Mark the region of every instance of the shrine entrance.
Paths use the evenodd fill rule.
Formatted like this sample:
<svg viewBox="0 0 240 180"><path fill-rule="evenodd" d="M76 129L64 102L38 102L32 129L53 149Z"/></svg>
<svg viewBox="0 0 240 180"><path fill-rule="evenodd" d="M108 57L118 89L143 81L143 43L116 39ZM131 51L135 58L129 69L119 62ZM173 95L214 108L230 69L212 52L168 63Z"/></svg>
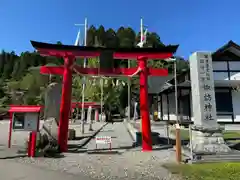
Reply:
<svg viewBox="0 0 240 180"><path fill-rule="evenodd" d="M75 113L75 117L73 117L72 115L72 117L76 119L81 119L80 117L76 117L77 116L81 115L81 113L77 113L75 112L73 110L79 108L79 109L83 107L84 109L84 118L86 121L87 117L87 111L90 106L93 110L92 114L91 115L91 119L94 119L95 121L99 121L99 112L101 108L101 104L96 102L83 102L85 103L79 102L74 102L70 103L72 104L72 114L73 112Z"/></svg>
<svg viewBox="0 0 240 180"><path fill-rule="evenodd" d="M71 100L72 80L72 76L74 72L85 75L100 76L131 76L139 74L140 92L140 112L142 119L142 151L151 151L152 149L151 127L149 115L148 98L148 76L168 76L168 69L156 69L147 67L147 60L152 59L166 59L172 57L173 53L175 53L179 45L173 46L164 46L156 48L119 48L115 49L109 48L92 47L63 45L43 43L34 41L31 41L32 45L41 55L46 56L53 56L60 57L64 58L64 66L54 67L56 66L50 67L42 66L40 72L46 74L50 74L63 75L62 95L61 100L60 115L60 119L58 133L58 141L60 148L60 152L66 152L67 150L68 131L69 117L69 112L71 109ZM103 54L107 55L111 57L111 59L137 59L138 63L138 67L130 68L113 68L109 69L103 68L84 68L74 64L76 57L90 58L102 56Z"/></svg>

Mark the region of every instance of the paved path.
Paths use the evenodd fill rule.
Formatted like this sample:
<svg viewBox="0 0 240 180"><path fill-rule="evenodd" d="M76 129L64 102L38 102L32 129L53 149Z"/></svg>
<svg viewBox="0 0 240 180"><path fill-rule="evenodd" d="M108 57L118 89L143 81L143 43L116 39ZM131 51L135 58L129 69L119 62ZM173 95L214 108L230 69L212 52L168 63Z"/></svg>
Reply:
<svg viewBox="0 0 240 180"><path fill-rule="evenodd" d="M29 132L17 131L12 133L12 145L10 149L9 149L7 145L8 139L8 129L9 123L5 120L0 126L0 159L10 159L16 157L20 157L26 154L24 152L26 149L26 140L27 142L29 136ZM91 136L103 126L104 126L105 122L96 122L92 125L93 131L89 131L89 124L85 123L85 132L83 135L81 132L81 126L80 122L76 122L78 123L68 125L70 129L71 128L75 129L76 133L77 140L68 141L69 149L70 150L74 151L78 148L82 146ZM19 153L19 151L23 152L24 153ZM43 124L43 122L40 123Z"/></svg>
<svg viewBox="0 0 240 180"><path fill-rule="evenodd" d="M133 143L133 140L128 132L126 127L125 127L124 123L120 122L116 122L112 124L111 123L107 124L96 136L110 136L112 139L112 146L111 144L112 149L124 149L132 147ZM95 139L93 139L88 143L87 148L89 150L95 150L96 148L96 146ZM98 145L98 149L108 149L109 146L107 145Z"/></svg>
<svg viewBox="0 0 240 180"><path fill-rule="evenodd" d="M167 126L165 122L157 122L151 121L151 130L152 132L156 132L160 134L161 137L168 137L167 132ZM141 121L132 121L131 124L137 129L141 131ZM169 130L170 132L170 127Z"/></svg>
<svg viewBox="0 0 240 180"><path fill-rule="evenodd" d="M78 174L77 176L72 174L50 170L44 169L38 167L20 163L10 160L1 160L0 163L0 173L1 179L8 180L45 180L43 179L50 180L92 180L91 178L81 175Z"/></svg>

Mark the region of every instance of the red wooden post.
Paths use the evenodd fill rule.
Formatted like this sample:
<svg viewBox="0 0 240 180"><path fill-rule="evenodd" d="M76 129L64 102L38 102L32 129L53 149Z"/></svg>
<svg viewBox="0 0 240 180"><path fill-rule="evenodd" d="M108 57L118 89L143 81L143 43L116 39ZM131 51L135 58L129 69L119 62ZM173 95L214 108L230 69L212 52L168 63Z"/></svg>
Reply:
<svg viewBox="0 0 240 180"><path fill-rule="evenodd" d="M27 149L28 153L28 157L31 157L32 143L32 132L29 133L28 146L28 151Z"/></svg>
<svg viewBox="0 0 240 180"><path fill-rule="evenodd" d="M35 157L36 147L37 136L37 132L36 131L32 131L34 132L31 132L31 144L30 151L31 157Z"/></svg>
<svg viewBox="0 0 240 180"><path fill-rule="evenodd" d="M60 147L60 151L62 152L66 152L67 150L68 131L69 117L69 113L71 106L71 101L72 81L72 68L74 60L74 57L70 56L65 56L64 59L64 66L63 78L62 93L61 102L60 113L60 117L58 133L58 143Z"/></svg>
<svg viewBox="0 0 240 180"><path fill-rule="evenodd" d="M140 110L142 118L142 151L151 151L152 149L152 145L151 128L149 115L148 98L148 76L147 59L142 57L140 58L138 58L139 66L141 68L140 77Z"/></svg>
<svg viewBox="0 0 240 180"><path fill-rule="evenodd" d="M8 148L11 148L11 144L12 134L12 129L13 121L12 117L13 119L13 114L14 113L10 112L10 118L9 131L8 144Z"/></svg>

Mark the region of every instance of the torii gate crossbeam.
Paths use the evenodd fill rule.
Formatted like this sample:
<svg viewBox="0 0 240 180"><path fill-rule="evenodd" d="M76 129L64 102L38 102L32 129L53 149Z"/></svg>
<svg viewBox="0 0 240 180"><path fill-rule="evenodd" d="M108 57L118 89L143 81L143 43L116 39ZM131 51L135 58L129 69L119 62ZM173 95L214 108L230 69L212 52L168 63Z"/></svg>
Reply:
<svg viewBox="0 0 240 180"><path fill-rule="evenodd" d="M125 76L131 75L135 72L140 69L139 73L140 81L140 108L142 119L142 151L151 151L152 147L151 128L150 123L148 101L148 76L167 76L169 72L165 69L155 69L147 67L147 59L166 59L172 57L173 53L175 53L179 45L173 46L164 46L157 48L119 48L115 49L109 48L92 47L80 46L75 46L52 44L31 41L32 45L41 55L45 56L49 56L64 57L64 66L60 67L41 67L41 73L46 74L54 74L63 75L62 95L60 113L60 119L58 133L58 141L60 148L62 152L67 152L68 127L68 123L69 113L71 106L71 98L72 80L73 68L78 72L85 75ZM82 68L74 64L75 58L78 57L98 57L103 51L109 51L113 52L113 58L118 59L137 59L138 63L138 68L128 68L106 69L86 68Z"/></svg>

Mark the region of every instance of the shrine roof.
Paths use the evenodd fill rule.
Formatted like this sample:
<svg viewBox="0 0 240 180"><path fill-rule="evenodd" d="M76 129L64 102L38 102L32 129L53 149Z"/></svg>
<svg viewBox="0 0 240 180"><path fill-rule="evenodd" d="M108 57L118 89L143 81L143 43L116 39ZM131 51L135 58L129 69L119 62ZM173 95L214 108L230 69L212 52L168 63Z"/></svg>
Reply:
<svg viewBox="0 0 240 180"><path fill-rule="evenodd" d="M228 60L233 61L239 61L240 53L240 45L239 45L231 40L230 41L215 51L212 55L213 61L224 61Z"/></svg>
<svg viewBox="0 0 240 180"><path fill-rule="evenodd" d="M32 46L36 49L40 49L57 50L77 51L94 52L109 51L127 53L132 53L130 52L136 53L140 52L141 53L157 53L161 52L166 53L175 53L179 45L174 45L162 46L155 48L113 48L95 47L83 46L65 45L54 44L39 42L35 41L31 41Z"/></svg>
<svg viewBox="0 0 240 180"><path fill-rule="evenodd" d="M239 61L240 57L240 45L237 44L231 40L230 41L212 53L212 61L224 61L228 60L233 61ZM190 73L190 69L187 70L177 75L177 78L178 86L186 87L190 87L191 86L190 81L191 83ZM215 86L218 87L234 87L240 82L237 80L215 80ZM169 89L174 89L175 81L174 76L173 78L167 81L166 82L162 89L159 93L161 93L168 90Z"/></svg>
<svg viewBox="0 0 240 180"><path fill-rule="evenodd" d="M218 49L212 54L214 55L219 54L229 49L230 48L235 48L240 51L240 46L231 40L230 41Z"/></svg>
<svg viewBox="0 0 240 180"><path fill-rule="evenodd" d="M23 112L21 113L28 112L40 112L42 108L42 106L34 105L10 105L10 107L8 111L9 112Z"/></svg>

